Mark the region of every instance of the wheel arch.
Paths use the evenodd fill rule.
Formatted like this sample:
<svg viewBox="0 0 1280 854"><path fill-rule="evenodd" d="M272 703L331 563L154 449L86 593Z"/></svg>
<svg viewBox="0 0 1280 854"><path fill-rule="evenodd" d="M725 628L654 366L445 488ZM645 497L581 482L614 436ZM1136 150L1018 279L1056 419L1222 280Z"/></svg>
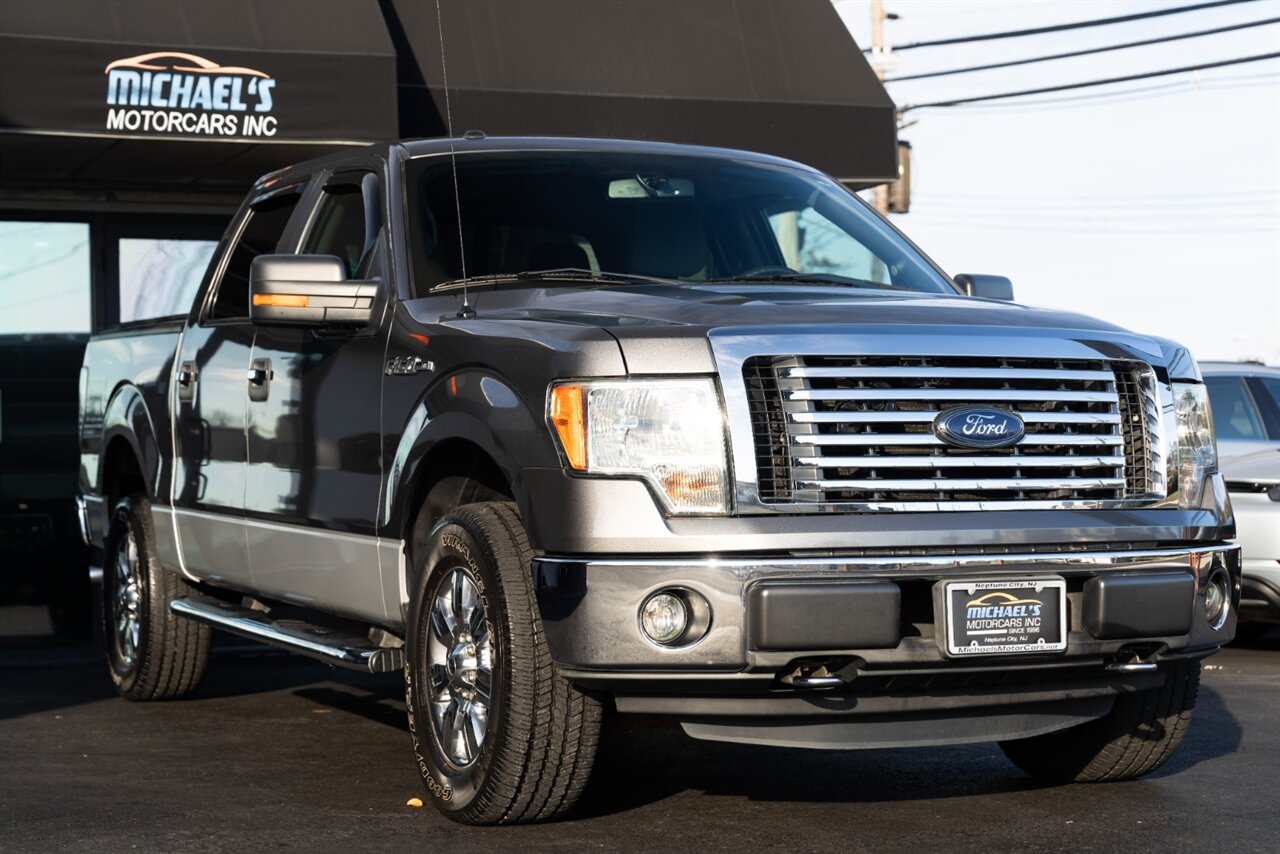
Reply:
<svg viewBox="0 0 1280 854"><path fill-rule="evenodd" d="M134 385L123 385L114 394L104 413L102 453L99 459L98 486L109 510L121 496L135 492L144 492L150 499L155 497L158 484L161 455L153 424L141 393Z"/></svg>

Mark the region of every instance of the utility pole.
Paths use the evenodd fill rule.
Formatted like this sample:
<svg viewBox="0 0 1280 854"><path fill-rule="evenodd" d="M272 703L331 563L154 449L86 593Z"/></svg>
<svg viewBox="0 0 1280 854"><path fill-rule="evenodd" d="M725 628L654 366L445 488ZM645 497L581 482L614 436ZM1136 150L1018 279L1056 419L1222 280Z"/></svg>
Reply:
<svg viewBox="0 0 1280 854"><path fill-rule="evenodd" d="M897 59L885 44L884 35L884 21L898 18L896 14L884 12L882 0L871 0L871 51L870 64L878 79L883 82L887 72L893 70L897 63ZM874 187L873 206L883 215L887 215L890 209L888 184Z"/></svg>

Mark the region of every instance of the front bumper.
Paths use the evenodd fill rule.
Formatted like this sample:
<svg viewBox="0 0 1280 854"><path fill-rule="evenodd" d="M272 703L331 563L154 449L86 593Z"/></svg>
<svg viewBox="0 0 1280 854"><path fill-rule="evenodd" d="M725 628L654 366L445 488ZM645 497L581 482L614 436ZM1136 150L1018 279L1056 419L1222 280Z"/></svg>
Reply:
<svg viewBox="0 0 1280 854"><path fill-rule="evenodd" d="M1161 684L1160 663L1208 655L1233 637L1240 590L1240 552L1233 543L1149 549L1072 550L1069 546L1040 552L875 557L622 559L543 557L533 563L539 603L552 656L567 676L582 686L612 692L619 710L699 716L902 714L1107 696ZM1068 606L1068 647L1059 654L948 659L935 638L933 587L939 580L1042 577L1049 575L1066 579ZM698 642L671 650L649 641L639 629L638 610L648 595L668 587L693 591L710 604L709 627ZM781 624L759 619L761 585L780 582L815 592L814 603L845 589L870 594L849 596L846 643L831 634L830 621L809 621L795 614ZM1205 618L1201 597L1212 573L1227 571L1233 598L1227 620L1215 630ZM1097 579L1147 581L1155 599L1140 593L1103 604ZM820 693L788 684L796 671L814 668L839 678ZM803 638L823 637L822 646L805 647Z"/></svg>

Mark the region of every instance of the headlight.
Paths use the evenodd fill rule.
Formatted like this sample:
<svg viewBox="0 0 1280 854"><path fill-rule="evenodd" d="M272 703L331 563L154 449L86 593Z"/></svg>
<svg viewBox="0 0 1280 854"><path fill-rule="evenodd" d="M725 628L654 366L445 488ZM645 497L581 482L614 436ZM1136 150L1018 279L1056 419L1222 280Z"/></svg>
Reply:
<svg viewBox="0 0 1280 854"><path fill-rule="evenodd" d="M1174 451L1174 471L1177 477L1178 503L1181 508L1199 507L1204 484L1208 476L1217 470L1217 453L1208 394L1205 385L1174 382L1173 386L1176 408L1177 439Z"/></svg>
<svg viewBox="0 0 1280 854"><path fill-rule="evenodd" d="M548 417L571 468L587 474L643 477L669 512L684 514L727 513L729 485L724 434L724 415L714 382L708 378L668 380L583 381L553 385L548 394Z"/></svg>

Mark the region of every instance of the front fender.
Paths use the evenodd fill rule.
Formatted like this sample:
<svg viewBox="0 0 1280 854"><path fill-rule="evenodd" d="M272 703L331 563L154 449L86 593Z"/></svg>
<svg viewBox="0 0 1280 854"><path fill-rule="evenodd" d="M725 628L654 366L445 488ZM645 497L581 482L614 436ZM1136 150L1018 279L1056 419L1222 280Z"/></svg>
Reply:
<svg viewBox="0 0 1280 854"><path fill-rule="evenodd" d="M396 449L389 465L380 511L379 527L396 533L403 530L414 494L413 485L423 473L423 465L443 443L461 439L474 445L494 461L510 485L523 512L528 506L522 470L531 466L556 468L560 463L543 415L543 402L526 402L512 385L494 372L473 368L442 377L427 388L402 427Z"/></svg>

